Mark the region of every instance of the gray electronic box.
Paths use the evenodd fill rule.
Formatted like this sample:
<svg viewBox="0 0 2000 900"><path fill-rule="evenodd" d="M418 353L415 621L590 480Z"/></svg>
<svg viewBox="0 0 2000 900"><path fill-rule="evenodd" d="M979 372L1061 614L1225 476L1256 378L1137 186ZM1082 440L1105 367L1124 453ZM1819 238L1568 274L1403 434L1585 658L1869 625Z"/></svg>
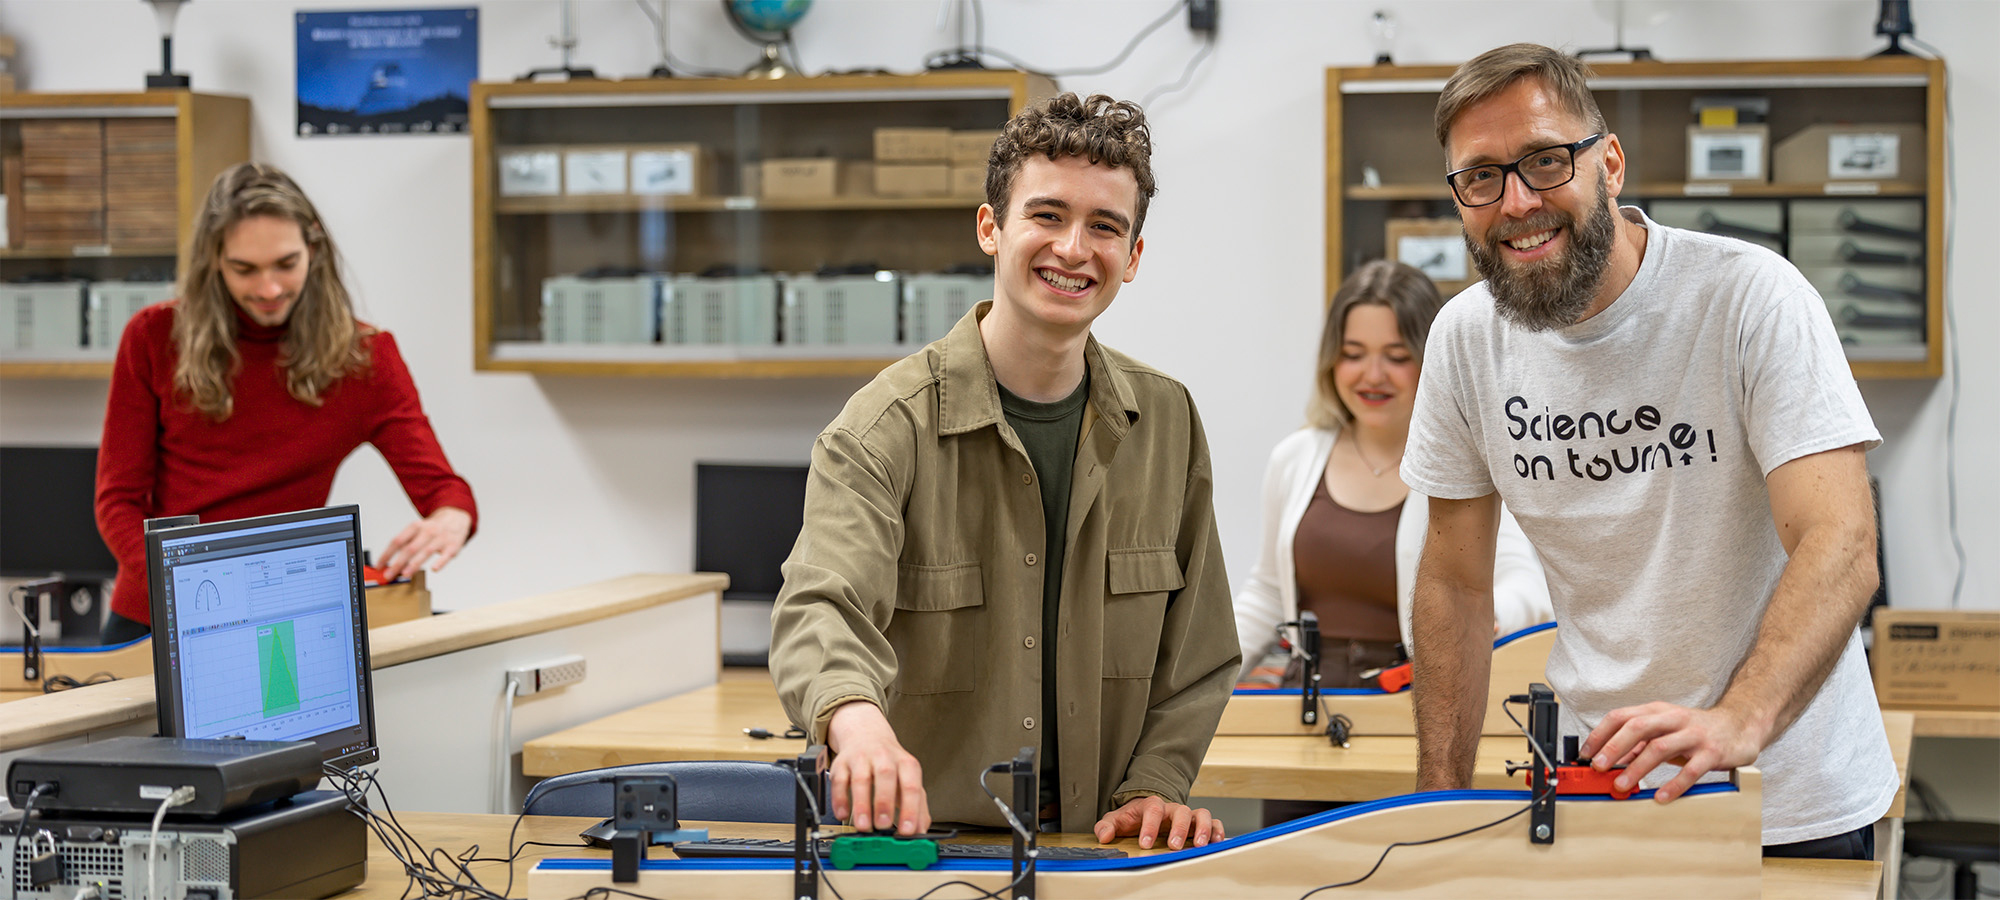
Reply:
<svg viewBox="0 0 2000 900"><path fill-rule="evenodd" d="M777 338L776 318L779 295L778 279L770 275L703 277L692 275L674 275L663 284L661 342L670 345L720 345L773 346Z"/></svg>
<svg viewBox="0 0 2000 900"><path fill-rule="evenodd" d="M36 351L74 351L84 346L84 281L65 281L61 282L22 284L0 284L0 352L14 355L31 354Z"/></svg>
<svg viewBox="0 0 2000 900"><path fill-rule="evenodd" d="M589 278L577 276L559 276L546 279L543 284L542 335L544 342L566 344L645 344L654 342L659 326L659 278L649 275L605 278Z"/></svg>
<svg viewBox="0 0 2000 900"><path fill-rule="evenodd" d="M158 859L148 868L154 837L149 816L73 814L41 817L24 829L19 809L0 816L0 853L8 862L8 877L0 880L0 900L72 900L93 887L97 897L112 900L158 897L172 900L327 897L356 886L364 880L367 829L338 791L313 791L234 815L210 819L174 820L163 823L157 835ZM51 851L61 860L54 879L34 885L30 861Z"/></svg>
<svg viewBox="0 0 2000 900"><path fill-rule="evenodd" d="M128 321L146 306L172 299L177 292L174 282L140 282L100 281L89 284L86 320L89 347L115 350Z"/></svg>
<svg viewBox="0 0 2000 900"><path fill-rule="evenodd" d="M902 284L903 306L903 343L918 346L926 345L942 337L978 302L991 296L994 280L989 275L941 274L905 275Z"/></svg>
<svg viewBox="0 0 2000 900"><path fill-rule="evenodd" d="M885 271L870 275L786 275L784 281L784 342L788 345L895 345L898 336L899 292L895 273Z"/></svg>

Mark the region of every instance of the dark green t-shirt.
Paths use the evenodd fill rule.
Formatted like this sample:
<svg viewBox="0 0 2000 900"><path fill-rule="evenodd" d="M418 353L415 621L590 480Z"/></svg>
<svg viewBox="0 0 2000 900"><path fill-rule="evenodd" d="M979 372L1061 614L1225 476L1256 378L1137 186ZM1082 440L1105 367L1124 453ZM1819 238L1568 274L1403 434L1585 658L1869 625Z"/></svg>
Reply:
<svg viewBox="0 0 2000 900"><path fill-rule="evenodd" d="M1056 646L1072 474L1089 386L1088 372L1072 395L1049 404L1025 400L997 384L1004 416L1021 441L1036 474L1042 500L1045 528L1041 638L1043 735L1040 756L1040 803L1056 801L1059 770L1057 750Z"/></svg>

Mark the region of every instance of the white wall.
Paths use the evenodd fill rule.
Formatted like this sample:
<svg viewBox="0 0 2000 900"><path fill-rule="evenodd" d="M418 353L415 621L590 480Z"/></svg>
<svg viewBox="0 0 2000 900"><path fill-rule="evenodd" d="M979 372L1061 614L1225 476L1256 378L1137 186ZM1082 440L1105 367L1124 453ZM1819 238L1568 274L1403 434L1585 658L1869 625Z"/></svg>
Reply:
<svg viewBox="0 0 2000 900"><path fill-rule="evenodd" d="M398 333L445 448L480 496L483 528L459 562L431 583L443 608L478 605L635 570L686 570L692 561L691 490L694 460L798 461L860 379L762 380L583 379L472 372L468 138L447 136L298 139L293 129L293 2L199 0L182 11L175 58L200 89L252 97L254 155L292 171L313 195L343 248L368 318ZM1451 63L1510 40L1605 47L1614 37L1602 4L1565 0L1230 1L1222 4L1220 45L1187 89L1152 105L1161 190L1148 221L1145 266L1097 328L1101 338L1186 380L1202 405L1217 466L1217 505L1228 562L1240 579L1256 549L1257 487L1268 448L1300 423L1323 298L1324 67L1371 62L1370 13L1386 7L1400 19L1397 61ZM2000 355L1985 351L2000 327L1987 253L2000 242L1990 181L1962 177L1947 290L1965 353L1957 420L1959 534L1968 554L1964 606L2000 609L2000 478L1984 462L2000 437ZM1947 606L1956 570L1948 528L1944 445L1953 392L1950 380L1866 383L1863 390L1887 440L1870 461L1883 481L1891 592L1898 606ZM1626 39L1671 60L1854 57L1873 52L1874 0L1789 0L1785 2L1635 2ZM19 38L24 83L39 91L134 90L158 60L151 14L135 0L0 0L0 28ZM1045 68L1084 67L1105 61L1171 0L987 0L985 43ZM934 0L821 0L796 34L808 67L916 69L925 54L956 43ZM1956 148L1976 163L2000 148L2000 68L1990 47L2000 28L2000 4L1982 0L1914 0L1917 33L1949 59ZM94 443L101 426L104 381L0 381L0 441ZM558 59L548 43L559 17L554 0L481 3L481 77L500 80ZM627 0L579 0L577 61L610 76L643 74L656 60L650 24ZM1198 45L1179 20L1150 37L1121 68L1100 77L1065 79L1064 88L1136 98L1176 78ZM742 67L757 51L728 28L712 0L675 1L669 10L676 56L697 66ZM366 450L343 469L333 499L364 504L369 542L378 547L413 514L384 464ZM371 0L305 5L306 9L449 5ZM1640 28L1641 13L1656 8L1669 18Z"/></svg>

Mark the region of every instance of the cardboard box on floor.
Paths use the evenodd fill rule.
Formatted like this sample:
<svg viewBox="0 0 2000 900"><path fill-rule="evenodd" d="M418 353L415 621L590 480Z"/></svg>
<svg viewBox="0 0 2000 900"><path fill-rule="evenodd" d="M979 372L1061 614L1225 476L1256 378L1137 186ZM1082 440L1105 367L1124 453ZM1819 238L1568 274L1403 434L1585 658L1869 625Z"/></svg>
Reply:
<svg viewBox="0 0 2000 900"><path fill-rule="evenodd" d="M1901 610L1885 608L1877 610L1873 619L1874 639L1871 662L1878 699L1885 707L1934 707L2000 710L2000 611Z"/></svg>

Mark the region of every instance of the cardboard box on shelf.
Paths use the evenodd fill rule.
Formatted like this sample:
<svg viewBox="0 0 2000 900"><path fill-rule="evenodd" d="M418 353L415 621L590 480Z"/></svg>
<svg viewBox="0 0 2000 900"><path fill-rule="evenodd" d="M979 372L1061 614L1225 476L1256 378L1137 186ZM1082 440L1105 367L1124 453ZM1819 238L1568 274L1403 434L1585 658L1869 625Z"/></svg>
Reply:
<svg viewBox="0 0 2000 900"><path fill-rule="evenodd" d="M952 132L949 128L915 127L883 127L874 129L874 157L877 162L921 163L926 162L942 163L951 160Z"/></svg>
<svg viewBox="0 0 2000 900"><path fill-rule="evenodd" d="M102 245L105 241L104 132L103 119L31 119L21 122L23 247L64 249L79 245Z"/></svg>
<svg viewBox="0 0 2000 900"><path fill-rule="evenodd" d="M847 160L842 162L837 176L838 194L844 197L870 197L875 195L874 177L875 163L867 160Z"/></svg>
<svg viewBox="0 0 2000 900"><path fill-rule="evenodd" d="M956 130L951 133L950 158L954 165L976 164L983 167L989 159L993 145L1001 133L997 130Z"/></svg>
<svg viewBox="0 0 2000 900"><path fill-rule="evenodd" d="M761 164L759 196L769 199L828 198L837 196L840 161L832 158L789 158L764 160Z"/></svg>
<svg viewBox="0 0 2000 900"><path fill-rule="evenodd" d="M954 163L950 168L948 193L952 196L983 199L985 195L985 186L988 168L982 162L975 164L962 164Z"/></svg>
<svg viewBox="0 0 2000 900"><path fill-rule="evenodd" d="M895 164L877 162L874 173L874 192L879 196L898 197L945 196L949 190L950 167L944 164Z"/></svg>
<svg viewBox="0 0 2000 900"><path fill-rule="evenodd" d="M1876 610L1873 621L1874 641L1871 663L1878 700L1885 706L2000 709L2000 611L1911 610L1884 608Z"/></svg>
<svg viewBox="0 0 2000 900"><path fill-rule="evenodd" d="M1772 167L1775 180L1782 183L1811 183L1835 180L1858 180L1904 182L1922 182L1926 179L1928 151L1924 126L1914 123L1887 123L1842 125L1814 124L1777 143L1773 153Z"/></svg>

